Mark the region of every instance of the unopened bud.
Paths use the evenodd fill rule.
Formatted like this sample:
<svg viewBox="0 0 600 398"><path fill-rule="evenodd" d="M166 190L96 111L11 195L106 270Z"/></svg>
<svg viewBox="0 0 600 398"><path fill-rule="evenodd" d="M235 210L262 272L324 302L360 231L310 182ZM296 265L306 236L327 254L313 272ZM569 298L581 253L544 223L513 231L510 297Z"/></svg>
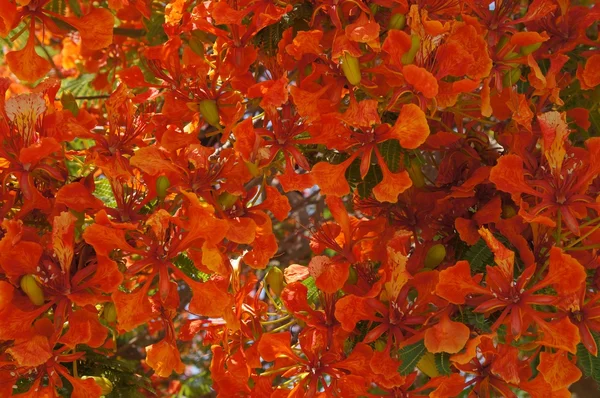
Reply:
<svg viewBox="0 0 600 398"><path fill-rule="evenodd" d="M111 381L105 377L93 376L84 376L80 378L83 380L89 379L93 379L96 383L101 389L101 393L102 395L106 395L110 394L113 390L113 385Z"/></svg>
<svg viewBox="0 0 600 398"><path fill-rule="evenodd" d="M411 34L411 48L404 54L403 55L401 59L402 64L405 65L412 64L420 47L420 37L417 35L413 34L412 36Z"/></svg>
<svg viewBox="0 0 600 398"><path fill-rule="evenodd" d="M115 322L117 318L117 314L115 305L113 303L109 302L104 305L103 314L102 314L104 319L109 323L111 323L111 324Z"/></svg>
<svg viewBox="0 0 600 398"><path fill-rule="evenodd" d="M397 13L398 14L393 14L390 19L388 27L390 28L388 29L395 29L400 30L404 28L406 23L406 18L405 14Z"/></svg>
<svg viewBox="0 0 600 398"><path fill-rule="evenodd" d="M429 352L426 352L424 356L421 358L417 364L417 368L423 372L426 375L432 378L439 376L440 374L435 363L435 355Z"/></svg>
<svg viewBox="0 0 600 398"><path fill-rule="evenodd" d="M62 95L60 100L62 105L64 109L69 110L74 116L78 116L79 110L79 108L74 95L69 91L65 91Z"/></svg>
<svg viewBox="0 0 600 398"><path fill-rule="evenodd" d="M361 80L361 76L360 65L358 59L346 52L343 53L345 54L341 57L340 61L343 73L351 85L355 85L359 84Z"/></svg>
<svg viewBox="0 0 600 398"><path fill-rule="evenodd" d="M520 53L525 56L530 54L534 52L540 48L542 44L540 41L539 43L535 43L528 45L522 46L520 50Z"/></svg>
<svg viewBox="0 0 600 398"><path fill-rule="evenodd" d="M436 267L445 259L446 255L446 250L443 244L437 244L430 247L428 251L424 263L426 269L432 269Z"/></svg>
<svg viewBox="0 0 600 398"><path fill-rule="evenodd" d="M349 275L346 283L353 285L357 283L358 281L358 274L354 267L351 266L349 270Z"/></svg>
<svg viewBox="0 0 600 398"><path fill-rule="evenodd" d="M215 100L207 99L202 101L198 104L198 108L200 113L207 123L215 127L220 127L219 121L220 122L218 106Z"/></svg>
<svg viewBox="0 0 600 398"><path fill-rule="evenodd" d="M224 210L228 210L229 209L236 203L239 198L238 196L234 195L231 194L227 192L224 192L219 196L218 201L219 203Z"/></svg>
<svg viewBox="0 0 600 398"><path fill-rule="evenodd" d="M276 296L279 296L283 290L284 286L284 275L282 271L277 267L273 267L269 270L265 279L268 285Z"/></svg>
<svg viewBox="0 0 600 398"><path fill-rule="evenodd" d="M43 291L40 287L33 275L26 275L21 278L20 284L21 288L28 297L33 304L38 306L43 304L45 300Z"/></svg>
<svg viewBox="0 0 600 398"><path fill-rule="evenodd" d="M161 199L165 198L167 194L167 190L170 186L170 180L165 175L159 177L156 181L156 189L157 197Z"/></svg>

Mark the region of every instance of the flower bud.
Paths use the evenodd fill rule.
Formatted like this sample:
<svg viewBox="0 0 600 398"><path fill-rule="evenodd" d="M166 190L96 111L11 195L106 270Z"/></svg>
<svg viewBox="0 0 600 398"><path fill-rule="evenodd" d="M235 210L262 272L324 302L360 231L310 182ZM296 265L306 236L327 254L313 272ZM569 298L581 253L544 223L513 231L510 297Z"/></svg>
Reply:
<svg viewBox="0 0 600 398"><path fill-rule="evenodd" d="M417 368L423 372L426 375L432 378L439 376L440 374L435 363L435 355L429 352L426 352L424 356L421 358L417 364Z"/></svg>
<svg viewBox="0 0 600 398"><path fill-rule="evenodd" d="M103 314L102 314L104 319L109 323L114 323L117 319L117 314L115 305L113 303L109 302L104 305Z"/></svg>
<svg viewBox="0 0 600 398"><path fill-rule="evenodd" d="M397 13L391 16L388 27L390 29L395 29L400 30L404 28L406 23L406 18L405 14Z"/></svg>
<svg viewBox="0 0 600 398"><path fill-rule="evenodd" d="M156 181L156 187L157 197L161 199L165 198L167 194L167 190L170 186L170 182L168 178L169 177L163 176L165 175L159 177Z"/></svg>
<svg viewBox="0 0 600 398"><path fill-rule="evenodd" d="M43 291L38 284L34 276L32 275L26 275L21 278L20 283L21 288L28 297L33 304L38 306L43 304L45 300Z"/></svg>
<svg viewBox="0 0 600 398"><path fill-rule="evenodd" d="M507 219L514 217L517 213L516 209L511 205L507 204L502 206L502 218Z"/></svg>
<svg viewBox="0 0 600 398"><path fill-rule="evenodd" d="M358 59L345 51L340 60L343 72L350 84L355 85L359 84L361 80L361 76L360 65Z"/></svg>
<svg viewBox="0 0 600 398"><path fill-rule="evenodd" d="M403 55L401 59L402 64L405 65L412 64L420 47L420 37L417 35L412 34L414 35L411 35L411 48L404 54Z"/></svg>
<svg viewBox="0 0 600 398"><path fill-rule="evenodd" d="M96 383L101 389L101 395L107 395L111 393L113 389L113 385L111 381L105 377L95 376L85 376L81 377L82 380L89 379L93 379Z"/></svg>
<svg viewBox="0 0 600 398"><path fill-rule="evenodd" d="M520 52L522 55L526 56L534 52L540 48L542 44L540 41L539 43L535 43L528 45L523 46L521 47Z"/></svg>
<svg viewBox="0 0 600 398"><path fill-rule="evenodd" d="M77 117L79 112L79 108L74 95L69 91L65 91L62 95L60 100L62 105L64 109L68 110L76 117Z"/></svg>
<svg viewBox="0 0 600 398"><path fill-rule="evenodd" d="M200 102L198 106L200 112L205 121L211 125L215 127L220 127L219 121L220 122L218 106L215 100L207 99Z"/></svg>
<svg viewBox="0 0 600 398"><path fill-rule="evenodd" d="M412 181L414 186L418 188L422 188L425 184L425 179L421 167L416 159L412 159L410 165L407 171Z"/></svg>
<svg viewBox="0 0 600 398"><path fill-rule="evenodd" d="M272 267L268 272L266 278L265 278L268 285L276 296L279 296L283 290L284 286L284 275L282 271L277 267Z"/></svg>
<svg viewBox="0 0 600 398"><path fill-rule="evenodd" d="M353 285L357 283L358 279L358 274L354 267L351 266L349 269L349 275L347 280L346 283Z"/></svg>
<svg viewBox="0 0 600 398"><path fill-rule="evenodd" d="M521 69L519 68L514 68L516 69L509 70L505 72L503 76L502 83L503 87L509 87L515 84L520 79L521 75Z"/></svg>
<svg viewBox="0 0 600 398"><path fill-rule="evenodd" d="M377 339L374 344L375 350L381 352L385 350L387 346L387 343L385 339Z"/></svg>
<svg viewBox="0 0 600 398"><path fill-rule="evenodd" d="M227 192L224 192L219 196L218 201L222 208L222 209L227 210L231 208L237 201L239 197L235 195L233 195Z"/></svg>
<svg viewBox="0 0 600 398"><path fill-rule="evenodd" d="M424 263L426 269L432 269L436 267L445 259L446 255L446 250L443 244L437 244L430 247L426 255Z"/></svg>
<svg viewBox="0 0 600 398"><path fill-rule="evenodd" d="M191 36L188 42L188 46L189 45L191 50L198 55L203 56L204 56L205 52L204 48L203 37L204 33L198 30L192 32Z"/></svg>

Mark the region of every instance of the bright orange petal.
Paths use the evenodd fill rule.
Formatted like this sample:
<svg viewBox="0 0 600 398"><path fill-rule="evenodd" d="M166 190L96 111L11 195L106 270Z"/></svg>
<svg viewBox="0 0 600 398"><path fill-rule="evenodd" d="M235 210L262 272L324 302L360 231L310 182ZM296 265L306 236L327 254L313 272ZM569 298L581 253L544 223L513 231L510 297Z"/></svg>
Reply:
<svg viewBox="0 0 600 398"><path fill-rule="evenodd" d="M540 362L537 368L543 376L546 381L551 387L553 391L568 387L580 379L583 373L568 359L566 351L559 351L555 353L545 352L540 352Z"/></svg>
<svg viewBox="0 0 600 398"><path fill-rule="evenodd" d="M425 345L428 351L432 353L446 352L452 354L457 353L463 349L469 338L470 330L466 325L458 322L451 321L447 314L443 314L440 319L439 323L429 328L425 331L424 340Z"/></svg>
<svg viewBox="0 0 600 398"><path fill-rule="evenodd" d="M335 261L325 256L314 256L308 265L310 274L314 278L317 287L327 293L334 293L341 289L348 278L349 272L350 264L341 260Z"/></svg>
<svg viewBox="0 0 600 398"><path fill-rule="evenodd" d="M51 70L51 65L48 61L37 54L35 50L34 34L31 34L26 46L22 49L17 51L12 51L6 54L5 57L7 63L12 72L22 81L31 82L38 80L45 76Z"/></svg>
<svg viewBox="0 0 600 398"><path fill-rule="evenodd" d="M415 149L424 143L429 135L430 131L425 114L416 104L407 104L402 107L399 117L390 132L391 138L398 139L402 147L408 149Z"/></svg>
<svg viewBox="0 0 600 398"><path fill-rule="evenodd" d="M173 371L180 374L184 372L186 366L182 363L177 346L163 339L159 342L146 347L146 364L152 368L159 377L169 377Z"/></svg>
<svg viewBox="0 0 600 398"><path fill-rule="evenodd" d="M439 86L436 78L426 69L411 64L404 66L402 72L407 82L413 86L417 91L422 93L425 98L434 98L438 94Z"/></svg>

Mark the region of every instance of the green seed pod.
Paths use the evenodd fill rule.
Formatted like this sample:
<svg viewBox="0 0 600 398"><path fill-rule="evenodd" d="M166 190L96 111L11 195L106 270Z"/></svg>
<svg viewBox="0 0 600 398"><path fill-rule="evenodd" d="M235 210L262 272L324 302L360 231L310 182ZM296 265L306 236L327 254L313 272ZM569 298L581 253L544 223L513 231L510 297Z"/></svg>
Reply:
<svg viewBox="0 0 600 398"><path fill-rule="evenodd" d="M400 30L404 28L406 24L406 18L405 14L403 14L398 13L392 15L389 22L388 27L391 31L391 29L395 29Z"/></svg>
<svg viewBox="0 0 600 398"><path fill-rule="evenodd" d="M276 296L279 296L283 290L284 286L284 275L282 271L277 267L272 267L268 272L265 279L268 285Z"/></svg>
<svg viewBox="0 0 600 398"><path fill-rule="evenodd" d="M446 250L444 245L440 244L436 244L431 247L428 251L424 263L426 269L432 269L436 267L445 259L446 255Z"/></svg>
<svg viewBox="0 0 600 398"><path fill-rule="evenodd" d="M534 52L540 48L542 44L541 41L540 43L536 43L524 46L521 47L520 52L521 54L525 56L530 54Z"/></svg>
<svg viewBox="0 0 600 398"><path fill-rule="evenodd" d="M420 47L420 37L417 35L412 34L414 35L411 35L411 47L408 52L407 52L402 56L401 60L403 65L405 65L412 64Z"/></svg>
<svg viewBox="0 0 600 398"><path fill-rule="evenodd" d="M79 108L74 95L69 91L65 91L62 95L60 100L62 105L64 109L68 110L76 117L77 117L79 112Z"/></svg>
<svg viewBox="0 0 600 398"><path fill-rule="evenodd" d="M43 304L45 300L44 293L37 282L33 275L26 275L21 278L20 283L21 288L28 297L33 304L38 306Z"/></svg>
<svg viewBox="0 0 600 398"><path fill-rule="evenodd" d="M219 203L224 210L228 210L229 209L236 203L239 198L238 196L234 195L231 194L227 192L224 192L219 196L218 201Z"/></svg>
<svg viewBox="0 0 600 398"><path fill-rule="evenodd" d="M350 84L355 85L359 84L361 80L361 76L360 65L358 59L346 52L340 59L342 70L345 76L350 83Z"/></svg>
<svg viewBox="0 0 600 398"><path fill-rule="evenodd" d="M358 274L354 267L351 266L349 269L349 274L348 278L346 282L347 283L351 285L355 285L357 283L358 279Z"/></svg>
<svg viewBox="0 0 600 398"><path fill-rule="evenodd" d="M101 393L103 396L111 393L113 389L113 385L111 381L105 377L93 376L85 376L81 377L82 380L89 379L93 379L96 383L101 389Z"/></svg>
<svg viewBox="0 0 600 398"><path fill-rule="evenodd" d="M117 314L115 305L113 303L109 302L104 305L103 314L102 312L103 317L107 322L112 324L113 323L117 320Z"/></svg>
<svg viewBox="0 0 600 398"><path fill-rule="evenodd" d="M215 127L220 127L219 121L220 122L218 106L215 100L206 99L202 101L198 104L198 108L202 116L206 122Z"/></svg>
<svg viewBox="0 0 600 398"><path fill-rule="evenodd" d="M422 188L425 184L425 179L421 167L416 159L410 161L410 166L407 171L412 181L414 186L418 188Z"/></svg>
<svg viewBox="0 0 600 398"><path fill-rule="evenodd" d="M504 73L502 81L503 87L509 87L515 84L518 82L521 76L521 69L519 68L515 68Z"/></svg>
<svg viewBox="0 0 600 398"><path fill-rule="evenodd" d="M159 177L156 181L156 187L157 197L161 199L165 198L167 194L167 190L170 186L170 182L168 178L169 177L163 176L165 175Z"/></svg>

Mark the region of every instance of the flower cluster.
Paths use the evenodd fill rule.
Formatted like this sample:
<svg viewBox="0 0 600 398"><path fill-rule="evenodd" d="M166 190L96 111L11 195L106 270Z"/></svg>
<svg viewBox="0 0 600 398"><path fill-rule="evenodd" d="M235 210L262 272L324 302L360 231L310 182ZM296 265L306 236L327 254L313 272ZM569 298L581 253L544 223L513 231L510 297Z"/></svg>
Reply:
<svg viewBox="0 0 600 398"><path fill-rule="evenodd" d="M166 4L140 0L0 0L0 32L4 53L0 73L0 397L199 396L212 390L222 397L513 397L524 392L532 397L570 397L569 387L585 375L600 380L600 259L600 96L599 5L585 0L482 1L430 0L171 0Z"/></svg>

